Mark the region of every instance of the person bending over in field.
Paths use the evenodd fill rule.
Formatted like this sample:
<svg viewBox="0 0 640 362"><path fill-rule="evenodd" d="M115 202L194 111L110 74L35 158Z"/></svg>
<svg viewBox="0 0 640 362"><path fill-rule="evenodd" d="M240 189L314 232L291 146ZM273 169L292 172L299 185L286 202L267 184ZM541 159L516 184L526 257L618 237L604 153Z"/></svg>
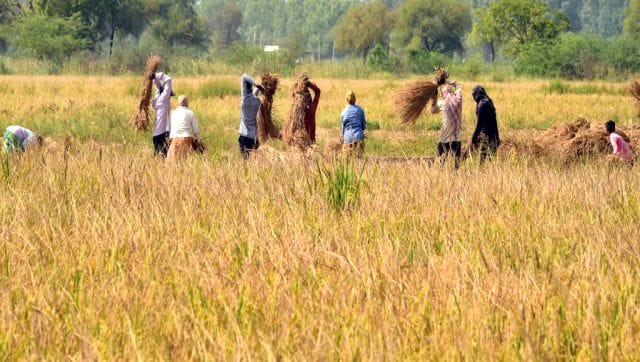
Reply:
<svg viewBox="0 0 640 362"><path fill-rule="evenodd" d="M170 122L170 138L171 140L168 152L167 160L171 161L186 157L192 151L193 143L198 137L200 132L197 120L193 111L188 108L188 98L184 95L178 96L178 107L172 111Z"/></svg>
<svg viewBox="0 0 640 362"><path fill-rule="evenodd" d="M307 132L312 143L316 143L316 114L320 98L321 92L320 88L316 84L312 82L306 77L302 80L306 83L302 95L305 102L305 109L306 109L304 121L305 128ZM292 97L295 97L295 91L300 87L294 87ZM313 97L309 91L309 90L310 88L314 94Z"/></svg>
<svg viewBox="0 0 640 362"><path fill-rule="evenodd" d="M3 151L7 153L16 151L23 152L29 147L34 146L42 146L43 142L43 137L26 128L17 125L13 125L6 128L3 137Z"/></svg>
<svg viewBox="0 0 640 362"><path fill-rule="evenodd" d="M629 145L622 136L615 132L615 128L616 124L613 120L608 120L605 124L606 131L608 135L611 144L613 148L613 155L624 161L633 165L634 157Z"/></svg>
<svg viewBox="0 0 640 362"><path fill-rule="evenodd" d="M469 144L469 150L479 149L481 162L485 161L487 157L493 157L497 151L500 143L499 133L497 123L496 110L492 99L488 96L484 87L480 85L476 85L473 89L472 94L474 100L477 104L476 113L477 122L475 130Z"/></svg>
<svg viewBox="0 0 640 362"><path fill-rule="evenodd" d="M156 86L156 92L155 97L152 102L152 106L155 111L155 115L153 135L154 153L155 155L159 155L164 158L167 156L168 147L167 140L170 128L169 117L171 109L170 98L174 95L172 87L172 78L163 72L158 72L150 76Z"/></svg>
<svg viewBox="0 0 640 362"><path fill-rule="evenodd" d="M343 142L342 150L343 156L347 157L352 156L361 157L364 151L364 131L366 127L365 111L360 106L356 104L356 96L350 89L346 94L346 100L348 104L341 114L341 119Z"/></svg>
<svg viewBox="0 0 640 362"><path fill-rule="evenodd" d="M241 85L241 104L240 115L239 138L238 140L240 151L244 159L248 159L250 152L258 148L259 144L257 137L257 114L260 104L260 100L258 96L258 91L264 92L264 88L258 84L247 74L243 74Z"/></svg>
<svg viewBox="0 0 640 362"><path fill-rule="evenodd" d="M462 90L459 82L454 82L449 85L445 85L442 90L443 96L440 107L442 119L442 124L437 148L439 157L443 160L449 154L453 154L455 158L455 168L459 168L459 162L461 155L461 144L460 139L462 120Z"/></svg>

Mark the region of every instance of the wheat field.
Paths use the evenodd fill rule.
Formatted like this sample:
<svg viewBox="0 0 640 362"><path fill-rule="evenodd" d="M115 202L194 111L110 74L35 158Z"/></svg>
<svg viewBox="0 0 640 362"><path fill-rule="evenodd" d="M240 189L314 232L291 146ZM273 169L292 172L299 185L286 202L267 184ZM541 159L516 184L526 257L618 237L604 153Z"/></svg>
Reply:
<svg viewBox="0 0 640 362"><path fill-rule="evenodd" d="M592 360L596 359L637 360L640 356L640 244L640 207L638 167L619 167L596 158L563 165L544 159L508 158L481 165L471 159L456 172L445 164L357 162L355 168L362 171L363 184L356 207L337 212L327 201L319 164L334 167L327 161L242 160L236 148L239 101L235 95L211 96L224 83L239 84L239 77L175 79L176 93L192 95L191 105L199 119L209 153L170 166L152 157L150 134L135 133L128 120L135 108L139 80L134 78L0 76L0 126L18 123L46 134L45 147L9 157L0 179L0 359L276 360ZM635 108L622 83L596 84L603 90L589 94L547 94L547 80L485 84L497 107L502 134L530 132L582 115L595 120L617 119L620 124L633 124ZM403 81L317 79L323 91L318 116L320 143L337 134L344 90L353 89L369 118L382 128L369 132L368 155L434 155L438 117L426 116L414 126L399 126L393 119L389 94ZM276 117L281 123L288 105L291 80L286 78L275 101ZM469 89L475 82L465 81L465 138L469 137L474 121Z"/></svg>

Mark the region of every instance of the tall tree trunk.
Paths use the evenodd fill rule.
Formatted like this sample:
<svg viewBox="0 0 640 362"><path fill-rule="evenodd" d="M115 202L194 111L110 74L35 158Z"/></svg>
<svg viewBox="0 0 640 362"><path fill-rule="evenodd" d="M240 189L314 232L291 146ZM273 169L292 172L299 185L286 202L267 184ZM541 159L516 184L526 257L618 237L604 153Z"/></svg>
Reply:
<svg viewBox="0 0 640 362"><path fill-rule="evenodd" d="M109 57L111 57L114 43L115 34L116 30L112 23L112 26L110 34L110 38L109 53Z"/></svg>

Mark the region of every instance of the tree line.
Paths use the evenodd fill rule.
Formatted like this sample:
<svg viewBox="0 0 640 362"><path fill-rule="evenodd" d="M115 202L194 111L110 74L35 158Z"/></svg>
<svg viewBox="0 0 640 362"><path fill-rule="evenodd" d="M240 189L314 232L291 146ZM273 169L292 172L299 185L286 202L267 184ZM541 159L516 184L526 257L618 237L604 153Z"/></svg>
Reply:
<svg viewBox="0 0 640 362"><path fill-rule="evenodd" d="M12 56L30 57L60 63L78 54L95 59L108 59L115 56L125 62L131 57L134 64L151 51L187 57L200 57L230 63L266 61L288 64L308 60L355 58L378 70L419 72L428 71L435 65L481 56L485 62L506 61L527 74L548 74L551 67L559 76L590 77L594 71L582 71L580 67L594 65L607 68L597 56L620 60L608 66L615 70L640 71L628 58L639 55L638 35L640 31L640 0L267 0L0 0L0 53ZM279 45L279 53L266 60L262 50L265 45ZM562 57L570 57L573 48L582 57L579 64L567 65Z"/></svg>

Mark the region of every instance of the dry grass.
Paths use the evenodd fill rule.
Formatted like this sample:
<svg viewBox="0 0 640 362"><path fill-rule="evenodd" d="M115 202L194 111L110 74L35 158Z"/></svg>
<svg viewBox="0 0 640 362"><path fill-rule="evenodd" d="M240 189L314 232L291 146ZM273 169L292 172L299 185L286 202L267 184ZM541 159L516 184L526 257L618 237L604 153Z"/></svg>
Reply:
<svg viewBox="0 0 640 362"><path fill-rule="evenodd" d="M415 81L404 85L395 92L394 97L394 102L397 119L404 123L413 123L418 119L429 102L436 106L438 94L438 87L446 82L449 75L448 70L440 68L435 70L434 81L424 81L426 80Z"/></svg>
<svg viewBox="0 0 640 362"><path fill-rule="evenodd" d="M278 87L279 80L277 76L267 72L262 75L261 85L264 87L265 91L259 108L257 120L258 130L258 136L260 144L265 144L270 139L280 139L281 137L280 131L274 122L273 115L273 99Z"/></svg>
<svg viewBox="0 0 640 362"><path fill-rule="evenodd" d="M138 109L132 117L132 123L135 129L139 131L147 130L149 126L149 109L151 97L153 93L153 80L150 79L151 75L155 74L161 62L160 56L156 54L149 56L146 66L144 78L142 82L142 87L140 92Z"/></svg>
<svg viewBox="0 0 640 362"><path fill-rule="evenodd" d="M0 76L4 97L0 97L0 121L3 126L22 119L25 126L45 132L47 147L10 160L10 177L0 176L0 359L143 359L426 360L434 358L480 360L637 359L640 354L639 228L640 207L638 167L613 167L600 157L562 165L543 158L504 158L481 167L470 160L458 170L425 163L367 162L360 207L339 215L326 204L313 157L265 163L256 158L244 164L236 148L239 98L191 99L209 152L172 167L153 159L149 136L132 131L129 122L130 106L138 95L127 88L137 80L122 78L36 77ZM631 127L636 114L631 99L609 94L548 96L536 91L546 82L485 83L497 106L504 138L586 114L596 123L617 116L620 127ZM337 132L345 89L354 89L369 118L379 121L383 130L370 133L366 153L387 154L382 138L408 133L412 137L395 141L410 151L438 135L436 130L395 127L393 108L381 100L398 85L394 82L325 80L318 124L328 143ZM290 104L291 79L284 79L274 101L276 112ZM178 91L185 94L212 79L176 79ZM473 122L470 93L464 93L466 137ZM95 90L107 87L117 96L107 100L95 97ZM294 154L271 150L278 159Z"/></svg>
<svg viewBox="0 0 640 362"><path fill-rule="evenodd" d="M629 90L633 96L636 100L636 104L638 112L638 117L640 117L640 82L636 81L632 81L629 85Z"/></svg>
<svg viewBox="0 0 640 362"><path fill-rule="evenodd" d="M507 138L501 148L502 154L515 153L527 156L551 158L562 160L566 162L572 162L579 158L603 156L613 153L607 133L604 128L604 122L594 122L581 117L572 122L555 125L548 130L538 134L530 133L524 137L512 136ZM632 150L636 152L640 151L640 129L633 127L622 127L616 130L630 145Z"/></svg>
<svg viewBox="0 0 640 362"><path fill-rule="evenodd" d="M311 141L305 127L304 120L309 104L310 93L306 84L309 78L307 74L301 73L297 78L293 87L294 91L288 115L283 127L283 140L287 145L304 150L311 145Z"/></svg>
<svg viewBox="0 0 640 362"><path fill-rule="evenodd" d="M447 169L410 165L370 165L366 170L367 190L357 211L337 216L324 203L314 167L303 164L250 163L250 173L234 162L213 163L196 159L173 169L152 160L150 151L107 146L101 151L72 148L66 165L62 154L30 154L18 161L15 177L0 190L2 214L0 352L5 358L95 359L279 358L292 359L424 359L435 354L444 358L495 359L591 358L632 359L640 353L636 341L640 338L637 282L640 235L634 221L640 217L637 176L624 169L609 169L599 162L563 169L543 164L495 163L484 168L466 167L453 176Z"/></svg>

